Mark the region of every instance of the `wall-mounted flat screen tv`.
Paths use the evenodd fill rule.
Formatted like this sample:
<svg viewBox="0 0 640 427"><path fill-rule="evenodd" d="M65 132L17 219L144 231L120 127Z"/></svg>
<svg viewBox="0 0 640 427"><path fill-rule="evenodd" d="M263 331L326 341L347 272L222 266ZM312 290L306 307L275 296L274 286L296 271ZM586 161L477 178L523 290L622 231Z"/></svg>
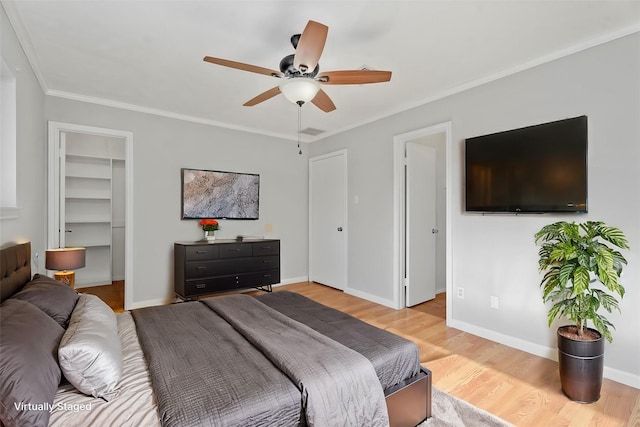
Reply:
<svg viewBox="0 0 640 427"><path fill-rule="evenodd" d="M465 144L465 186L466 212L510 212L537 213L560 212L587 212L587 152L588 140L586 115L568 119L466 139Z"/></svg>
<svg viewBox="0 0 640 427"><path fill-rule="evenodd" d="M182 219L248 219L255 220L259 218L259 200L260 178L258 174L181 168L182 196Z"/></svg>

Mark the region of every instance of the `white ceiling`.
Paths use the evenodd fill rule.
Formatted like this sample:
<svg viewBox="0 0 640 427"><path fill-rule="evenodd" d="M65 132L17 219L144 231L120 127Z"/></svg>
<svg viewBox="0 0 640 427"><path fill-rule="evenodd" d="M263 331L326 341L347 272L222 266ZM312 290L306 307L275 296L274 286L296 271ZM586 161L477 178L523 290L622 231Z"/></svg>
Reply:
<svg viewBox="0 0 640 427"><path fill-rule="evenodd" d="M394 72L390 83L323 87L338 109L325 114L309 103L302 109L302 127L326 130L315 140L559 57L640 30L640 1L393 1L186 1L79 1L1 1L47 94L82 100L292 139L297 139L297 107L281 95L250 108L241 104L280 82L276 78L213 65L201 60L206 55L277 69L281 58L293 52L289 36L301 32L310 18L329 26L329 34L320 62L321 70L357 69L364 66Z"/></svg>

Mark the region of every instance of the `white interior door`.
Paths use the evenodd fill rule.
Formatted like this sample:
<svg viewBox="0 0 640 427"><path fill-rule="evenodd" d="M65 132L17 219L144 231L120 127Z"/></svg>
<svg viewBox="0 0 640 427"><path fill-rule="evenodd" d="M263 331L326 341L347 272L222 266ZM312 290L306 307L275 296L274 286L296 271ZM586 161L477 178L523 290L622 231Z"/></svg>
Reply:
<svg viewBox="0 0 640 427"><path fill-rule="evenodd" d="M406 142L406 227L405 232L406 258L406 306L413 306L429 300L435 298L436 282L436 210L436 150L423 144L412 142Z"/></svg>
<svg viewBox="0 0 640 427"><path fill-rule="evenodd" d="M346 196L347 192L346 177L346 150L322 156L311 158L309 165L310 204L309 209L310 236L309 259L309 280L343 290L346 286Z"/></svg>

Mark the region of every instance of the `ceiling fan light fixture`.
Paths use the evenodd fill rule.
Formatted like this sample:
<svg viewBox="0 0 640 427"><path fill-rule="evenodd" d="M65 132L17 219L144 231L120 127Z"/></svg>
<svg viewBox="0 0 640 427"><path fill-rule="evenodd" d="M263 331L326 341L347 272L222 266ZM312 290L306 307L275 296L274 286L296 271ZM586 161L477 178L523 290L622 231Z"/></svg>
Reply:
<svg viewBox="0 0 640 427"><path fill-rule="evenodd" d="M320 89L320 84L315 79L300 77L298 78L290 78L285 80L279 85L279 89L288 100L293 103L298 103L300 102L305 103L313 100Z"/></svg>

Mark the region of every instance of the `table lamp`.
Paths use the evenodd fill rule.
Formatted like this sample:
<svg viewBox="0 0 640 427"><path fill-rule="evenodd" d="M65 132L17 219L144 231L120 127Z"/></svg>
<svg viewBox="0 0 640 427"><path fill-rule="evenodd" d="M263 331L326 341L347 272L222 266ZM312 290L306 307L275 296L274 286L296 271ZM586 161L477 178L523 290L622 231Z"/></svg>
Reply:
<svg viewBox="0 0 640 427"><path fill-rule="evenodd" d="M58 271L54 275L55 279L64 283L74 288L75 282L75 276L74 269L85 267L85 261L86 249L77 247L75 248L62 248L45 250L45 268L48 270L54 270Z"/></svg>

